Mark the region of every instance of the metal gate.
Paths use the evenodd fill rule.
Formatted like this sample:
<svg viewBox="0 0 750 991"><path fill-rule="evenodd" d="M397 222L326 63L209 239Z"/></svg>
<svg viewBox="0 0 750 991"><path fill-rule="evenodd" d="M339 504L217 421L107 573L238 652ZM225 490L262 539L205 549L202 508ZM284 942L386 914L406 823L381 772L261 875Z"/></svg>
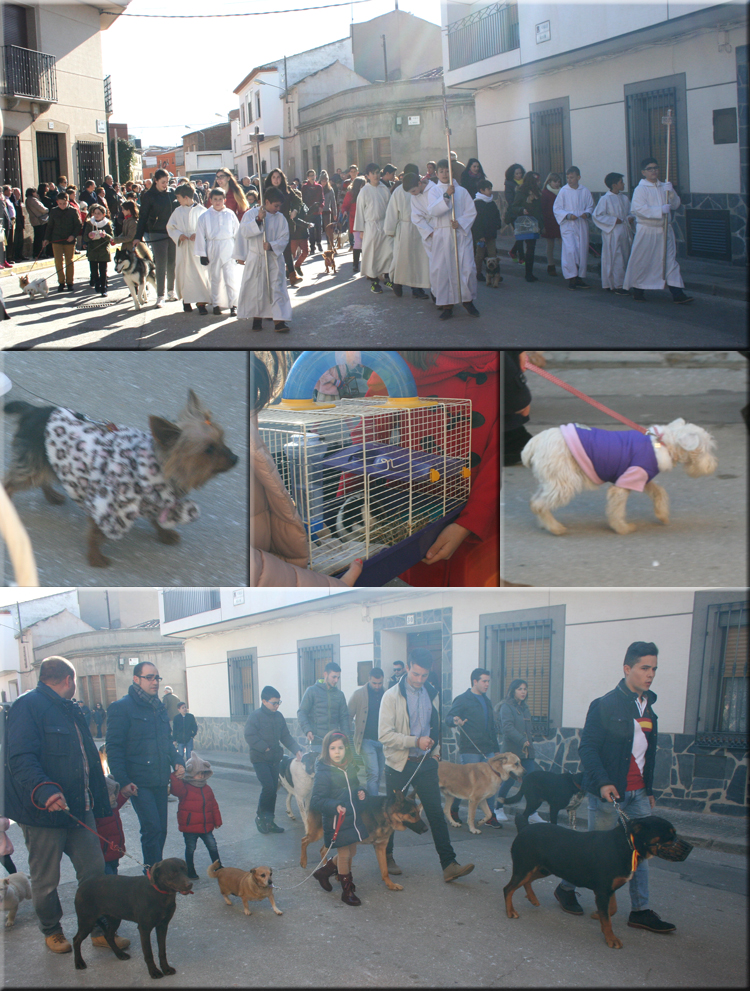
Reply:
<svg viewBox="0 0 750 991"><path fill-rule="evenodd" d="M104 150L102 142L79 141L77 143L78 171L78 178L79 188L83 189L87 180L93 179L97 185L102 185L105 172L104 165Z"/></svg>
<svg viewBox="0 0 750 991"><path fill-rule="evenodd" d="M660 165L661 179L665 177L666 163L667 127L660 121L670 107L673 112L674 122L671 128L669 174L669 180L679 189L680 181L678 166L677 146L681 138L676 112L677 92L675 87L666 88L632 94L626 96L630 190L634 189L641 179L640 161L648 156L654 156Z"/></svg>
<svg viewBox="0 0 750 991"><path fill-rule="evenodd" d="M0 142L0 175L3 183L20 188L23 195L24 191L22 183L20 156L20 141L18 135L5 135Z"/></svg>
<svg viewBox="0 0 750 991"><path fill-rule="evenodd" d="M730 214L728 210L699 210L687 209L685 213L686 217L687 256L706 258L716 260L731 261L731 239Z"/></svg>
<svg viewBox="0 0 750 991"><path fill-rule="evenodd" d="M57 178L60 174L59 135L47 133L37 132L38 182L57 183Z"/></svg>
<svg viewBox="0 0 750 991"><path fill-rule="evenodd" d="M565 173L563 126L563 107L555 107L550 109L532 112L530 116L532 152L532 169L540 174L542 184L549 172L558 172L563 178Z"/></svg>
<svg viewBox="0 0 750 991"><path fill-rule="evenodd" d="M487 666L490 671L493 698L498 701L504 698L512 681L517 678L523 678L528 684L528 695L526 701L531 713L534 733L548 735L550 728L550 684L552 620L533 620L520 622L490 625L486 629L486 648Z"/></svg>

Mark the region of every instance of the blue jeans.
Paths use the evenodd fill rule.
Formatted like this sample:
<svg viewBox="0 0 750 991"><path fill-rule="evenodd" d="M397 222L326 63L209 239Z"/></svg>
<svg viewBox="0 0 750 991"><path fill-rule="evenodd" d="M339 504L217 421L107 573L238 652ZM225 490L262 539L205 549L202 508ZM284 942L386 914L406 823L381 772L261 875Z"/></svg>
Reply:
<svg viewBox="0 0 750 991"><path fill-rule="evenodd" d="M370 795L377 796L379 792L379 783L385 767L385 761L382 744L377 741L363 738L361 746L361 754L364 760L366 775L366 788Z"/></svg>
<svg viewBox="0 0 750 991"><path fill-rule="evenodd" d="M138 795L131 796L131 801L139 820L143 862L151 867L163 859L163 849L167 833L167 812L168 790L166 786L154 788L138 787Z"/></svg>
<svg viewBox="0 0 750 991"><path fill-rule="evenodd" d="M459 763L464 765L482 762L486 762L487 758L493 756L496 751L492 751L484 755L473 753L459 754ZM451 807L451 812L454 818L458 815L461 799L454 798Z"/></svg>
<svg viewBox="0 0 750 991"><path fill-rule="evenodd" d="M504 799L515 783L517 783L515 778L510 777L500 785L496 798L496 803L501 804ZM540 770L534 759L520 758L520 762L524 770L525 774Z"/></svg>
<svg viewBox="0 0 750 991"><path fill-rule="evenodd" d="M587 793L588 807L588 831L613 829L618 823L619 818L612 804L603 800L593 793ZM649 904L648 861L641 858L629 884L632 911L641 911L647 909ZM624 797L619 800L620 809L634 819L644 818L652 814L650 802L644 788L636 791L627 791ZM575 886L563 880L559 886L566 890L575 891Z"/></svg>
<svg viewBox="0 0 750 991"><path fill-rule="evenodd" d="M213 831L205 833L184 833L185 849L185 858L189 875L193 875L196 873L194 865L194 855L197 844L199 838L203 841L208 851L212 863L219 859L219 854Z"/></svg>
<svg viewBox="0 0 750 991"><path fill-rule="evenodd" d="M104 873L108 875L118 875L119 858L116 860L105 862L105 868Z"/></svg>
<svg viewBox="0 0 750 991"><path fill-rule="evenodd" d="M189 758L194 746L194 739L192 738L184 744L175 741L175 747L179 756L181 757L183 765L186 763Z"/></svg>

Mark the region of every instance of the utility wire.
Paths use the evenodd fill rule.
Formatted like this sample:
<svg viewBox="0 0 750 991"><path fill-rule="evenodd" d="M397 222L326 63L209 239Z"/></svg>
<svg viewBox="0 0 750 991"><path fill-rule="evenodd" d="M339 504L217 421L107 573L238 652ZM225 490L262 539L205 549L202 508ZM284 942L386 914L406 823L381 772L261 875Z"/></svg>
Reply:
<svg viewBox="0 0 750 991"><path fill-rule="evenodd" d="M295 12L315 11L320 10L341 7L370 2L372 0L344 0L344 2L331 3L308 7L252 12L204 14L147 14L123 12L122 13L100 10L100 14L108 14L114 18L130 17L160 19L192 19L225 18L256 16L262 16Z"/></svg>

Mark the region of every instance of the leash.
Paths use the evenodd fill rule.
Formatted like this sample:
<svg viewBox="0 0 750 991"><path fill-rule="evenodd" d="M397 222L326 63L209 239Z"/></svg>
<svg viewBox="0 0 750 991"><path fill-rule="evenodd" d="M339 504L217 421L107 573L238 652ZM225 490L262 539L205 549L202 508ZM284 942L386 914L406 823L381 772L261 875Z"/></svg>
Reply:
<svg viewBox="0 0 750 991"><path fill-rule="evenodd" d="M433 743L433 747L425 751L422 757L418 763L416 768L409 780L407 782L405 786L401 790L404 794L411 783L411 782L416 775L424 760L428 755L435 748Z"/></svg>
<svg viewBox="0 0 750 991"><path fill-rule="evenodd" d="M588 396L576 388L564 382L554 375L530 362L527 362L525 371L531 369L538 374L554 384L559 386L594 407L626 425L626 426L643 434L649 433L647 429L624 416L618 413L596 400Z"/></svg>
<svg viewBox="0 0 750 991"><path fill-rule="evenodd" d="M319 863L311 873L299 883L287 888L279 888L275 885L271 885L278 891L286 891L293 890L305 883L323 866L329 853L335 842L342 824L345 817L345 812L337 815L337 822L331 842L322 857Z"/></svg>
<svg viewBox="0 0 750 991"><path fill-rule="evenodd" d="M631 871L635 872L641 856L635 848L628 825L630 818L626 815L612 794L611 801L619 817L619 822L622 826L625 832L629 847L632 852L631 867Z"/></svg>

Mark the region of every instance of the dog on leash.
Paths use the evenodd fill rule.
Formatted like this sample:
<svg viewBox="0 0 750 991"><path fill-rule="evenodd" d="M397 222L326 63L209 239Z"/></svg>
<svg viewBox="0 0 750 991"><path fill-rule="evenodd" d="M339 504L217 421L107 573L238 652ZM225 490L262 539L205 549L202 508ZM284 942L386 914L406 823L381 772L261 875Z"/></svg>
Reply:
<svg viewBox="0 0 750 991"><path fill-rule="evenodd" d="M47 297L48 293L48 288L47 279L42 277L30 281L27 274L19 276L19 283L22 293L28 295L32 300L38 295L42 297Z"/></svg>
<svg viewBox="0 0 750 991"><path fill-rule="evenodd" d="M330 249L322 251L325 265L325 274L336 274L335 250Z"/></svg>
<svg viewBox="0 0 750 991"><path fill-rule="evenodd" d="M485 814L484 824L493 816L486 800L495 793L502 782L508 780L512 775L518 779L522 779L524 771L519 759L514 753L496 753L485 761L466 765L455 764L449 761L439 761L438 766L438 776L439 784L444 800L444 813L448 824L459 829L461 824L452 818L451 807L453 799L468 799L467 821L471 833L478 835L481 831L475 827L476 808L481 807Z"/></svg>
<svg viewBox="0 0 750 991"><path fill-rule="evenodd" d="M292 811L292 795L296 798L303 825L307 829L307 817L310 797L312 792L316 762L318 753L304 753L300 761L288 756L283 757L280 764L279 780L287 792L286 807L287 814L292 821L296 821Z"/></svg>
<svg viewBox="0 0 750 991"><path fill-rule="evenodd" d="M626 520L626 503L630 491L643 491L652 499L656 518L664 524L669 523L669 500L666 491L652 479L658 474L671 470L675 464L683 464L689 477L709 476L716 470L715 441L705 429L679 418L664 426L652 426L645 435L635 430L609 431L571 423L542 431L531 439L522 450L521 459L540 483L530 502L530 508L538 518L541 527L556 535L564 534L568 529L552 515L552 510L566 505L584 489L595 489L606 482L614 483L607 493L606 517L610 527L619 534L628 534L637 528Z"/></svg>
<svg viewBox="0 0 750 991"><path fill-rule="evenodd" d="M4 927L9 928L13 927L18 907L23 900L30 900L32 896L31 888L28 876L20 871L9 875L0 881L0 910L8 912Z"/></svg>
<svg viewBox="0 0 750 991"><path fill-rule="evenodd" d="M336 248L340 251L344 249L348 243L347 235L346 232L340 230L336 232L335 243Z"/></svg>
<svg viewBox="0 0 750 991"><path fill-rule="evenodd" d="M151 257L145 257L133 250L118 248L115 254L115 271L122 275L125 283L132 297L137 311L148 302L147 295L147 286L151 285L155 293L157 292L155 265Z"/></svg>
<svg viewBox="0 0 750 991"><path fill-rule="evenodd" d="M546 771L534 771L524 777L521 788L513 795L505 798L505 804L515 804L524 797L526 801L525 810L516 816L516 824L519 829L528 824L529 816L538 810L542 803L546 801L550 809L550 823L557 824L559 811L567 809L570 822L571 812L575 815L575 811L581 803L585 794L582 786L583 772L572 774L565 772L558 774ZM575 828L575 818L573 818L573 828Z"/></svg>
<svg viewBox="0 0 750 991"><path fill-rule="evenodd" d="M498 257L492 257L486 259L485 263L487 272L486 277L486 285L490 288L498 288L501 281L503 281L500 271L500 265Z"/></svg>
<svg viewBox="0 0 750 991"><path fill-rule="evenodd" d="M247 917L252 914L247 901L261 901L267 897L276 916L280 916L284 913L276 906L273 893L272 870L269 866L262 866L246 871L236 868L224 867L218 859L208 869L207 873L209 877L216 878L219 885L219 889L227 905L232 905L229 895L237 896L242 900L244 913Z"/></svg>
<svg viewBox="0 0 750 991"><path fill-rule="evenodd" d="M141 515L151 523L160 542L171 545L180 542L175 526L195 520L199 514L198 506L186 498L187 493L206 484L211 478L236 466L238 458L225 443L223 429L212 421L211 412L202 406L194 391L189 391L187 404L174 423L157 416L149 416L149 432L129 427L91 421L83 415L61 407L37 407L22 401L8 402L4 412L19 415L19 424L13 440L13 458L4 484L8 495L37 486L52 505L63 503L65 497L52 486L57 479L69 497L89 516L87 560L92 567L104 567L110 563L99 548L105 539L121 539Z"/></svg>
<svg viewBox="0 0 750 991"><path fill-rule="evenodd" d="M331 222L325 226L325 234L329 251L335 253L336 247L337 222Z"/></svg>

